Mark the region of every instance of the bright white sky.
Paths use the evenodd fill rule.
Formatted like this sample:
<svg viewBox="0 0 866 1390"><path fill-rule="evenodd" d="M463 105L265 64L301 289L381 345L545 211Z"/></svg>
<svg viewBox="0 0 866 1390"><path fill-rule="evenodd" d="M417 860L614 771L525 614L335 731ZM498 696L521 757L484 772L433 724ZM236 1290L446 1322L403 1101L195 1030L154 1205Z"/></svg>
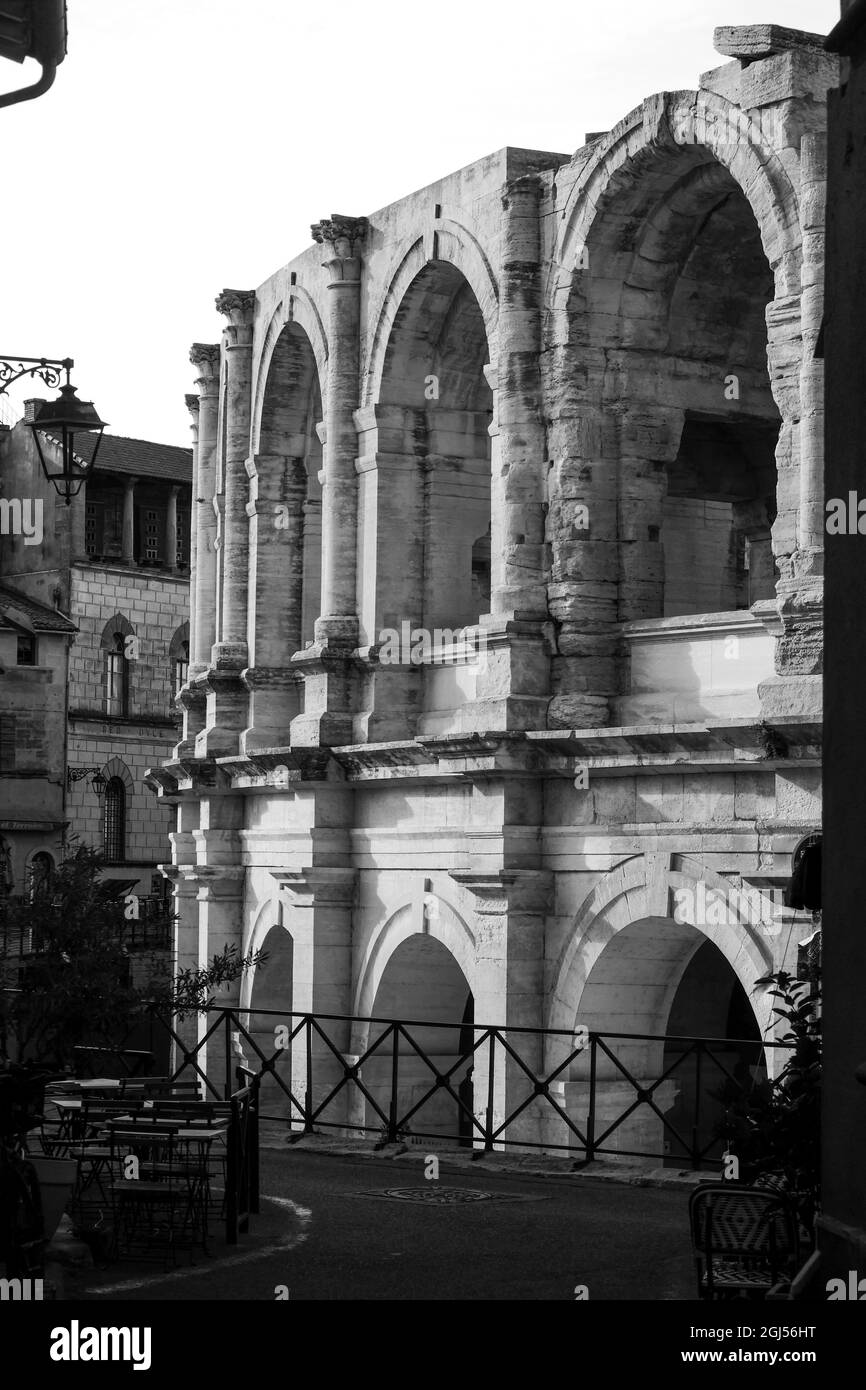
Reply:
<svg viewBox="0 0 866 1390"><path fill-rule="evenodd" d="M720 24L774 22L825 34L839 20L839 0L450 0L146 0L68 0L70 49L47 96L0 111L6 173L2 223L2 353L74 358L80 397L93 400L114 433L185 445L191 441L183 394L194 389L187 355L192 341L217 341L223 322L212 302L222 287L253 288L311 243L309 225L334 211L364 215L506 144L572 153L588 131L607 129L654 91L695 87L699 74L726 61L712 49L712 30ZM37 66L0 60L0 90L11 90L38 75Z"/></svg>

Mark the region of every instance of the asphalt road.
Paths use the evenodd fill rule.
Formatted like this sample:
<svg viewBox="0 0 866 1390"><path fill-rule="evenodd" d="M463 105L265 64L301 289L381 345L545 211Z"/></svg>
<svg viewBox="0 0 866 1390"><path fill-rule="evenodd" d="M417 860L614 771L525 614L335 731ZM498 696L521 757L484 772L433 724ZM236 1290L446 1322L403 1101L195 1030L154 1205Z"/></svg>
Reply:
<svg viewBox="0 0 866 1390"><path fill-rule="evenodd" d="M577 1286L585 1286L589 1300L681 1300L694 1298L686 1192L596 1182L492 1174L476 1169L449 1173L443 1165L438 1181L427 1181L420 1163L348 1158L288 1149L262 1152L262 1210L251 1232L230 1252L223 1246L215 1260L169 1271L118 1264L105 1271L90 1270L66 1296L123 1301L129 1299L302 1300L575 1300ZM421 1201L366 1195L409 1188ZM493 1194L482 1200L455 1201L459 1189Z"/></svg>

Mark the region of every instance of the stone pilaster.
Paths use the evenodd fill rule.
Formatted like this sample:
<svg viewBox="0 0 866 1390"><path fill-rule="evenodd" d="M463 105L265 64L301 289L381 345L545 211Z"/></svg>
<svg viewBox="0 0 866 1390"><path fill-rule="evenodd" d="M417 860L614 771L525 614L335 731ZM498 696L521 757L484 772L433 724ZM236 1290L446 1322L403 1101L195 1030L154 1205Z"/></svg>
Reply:
<svg viewBox="0 0 866 1390"><path fill-rule="evenodd" d="M328 335L329 352L322 505L322 581L321 614L315 624L315 644L298 658L298 669L304 679L304 712L292 724L292 742L307 744L351 742L353 708L357 695L352 655L358 644L356 577L356 550L358 487L356 469L357 433L354 415L359 403L360 245L367 231L367 219L334 216L312 226L314 240L325 247L329 258L322 263L329 276Z"/></svg>
<svg viewBox="0 0 866 1390"><path fill-rule="evenodd" d="M255 309L255 291L225 290L216 300L217 309L229 319L223 333L223 353L226 364L222 426L225 466L223 482L224 502L222 521L218 636L211 652L211 664L206 678L207 700L206 728L196 741L197 755L227 755L238 751L240 734L248 722L248 692L240 677L247 664L247 615L249 544L249 479L246 466L249 454L252 363L252 340Z"/></svg>
<svg viewBox="0 0 866 1390"><path fill-rule="evenodd" d="M451 871L451 877L473 896L476 963L474 1010L477 1024L536 1029L543 1027L544 949L545 917L552 907L553 875L548 870ZM492 1097L493 1123L497 1126L533 1092L526 1073L497 1043L494 1093ZM540 1075L543 1063L542 1038L538 1035L517 1032L505 1035L533 1073ZM488 1083L489 1043L477 1049L474 1067L474 1106L480 1120L490 1100ZM509 1129L509 1138L540 1139L542 1112L536 1104L530 1104Z"/></svg>
<svg viewBox="0 0 866 1390"><path fill-rule="evenodd" d="M799 458L793 450L792 464L799 463L799 489L794 501L799 508L794 554L783 560L777 589L779 614L783 630L776 647L776 676L760 685L762 715L765 720L799 714L820 717L822 705L824 485L823 476L824 410L824 363L814 354L824 315L824 232L826 201L826 152L823 132L803 135L800 148L802 254L799 311L799 419L795 427ZM780 462L780 484L784 476Z"/></svg>
<svg viewBox="0 0 866 1390"><path fill-rule="evenodd" d="M292 1013L345 1014L351 1013L352 912L356 893L357 871L351 868L332 867L310 868L272 872L287 900L286 923L294 941ZM339 1062L325 1041L314 1032L311 1039L312 1061L312 1084L310 1095L313 1105L322 1101L341 1077ZM292 1059L292 1090L301 1099L307 1090L307 1041L303 1037L294 1045ZM347 1021L321 1022L337 1052L345 1055L349 1050L350 1026ZM335 1123L346 1117L349 1091L346 1087L322 1117Z"/></svg>
<svg viewBox="0 0 866 1390"><path fill-rule="evenodd" d="M250 576L248 630L250 665L242 677L250 693L250 725L242 734L241 751L288 744L291 722L298 712L298 676L289 664L289 657L301 647L304 564L304 505L308 482L303 454L295 457L258 455L250 464Z"/></svg>

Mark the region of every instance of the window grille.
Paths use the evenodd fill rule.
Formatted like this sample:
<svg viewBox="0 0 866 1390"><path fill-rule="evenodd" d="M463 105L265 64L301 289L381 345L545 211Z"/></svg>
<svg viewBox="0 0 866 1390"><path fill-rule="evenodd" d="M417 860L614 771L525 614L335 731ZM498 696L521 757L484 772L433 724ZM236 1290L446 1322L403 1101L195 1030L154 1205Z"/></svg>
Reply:
<svg viewBox="0 0 866 1390"><path fill-rule="evenodd" d="M125 803L126 791L123 779L114 776L108 782L104 796L103 819L103 854L106 861L110 863L124 862L125 856Z"/></svg>

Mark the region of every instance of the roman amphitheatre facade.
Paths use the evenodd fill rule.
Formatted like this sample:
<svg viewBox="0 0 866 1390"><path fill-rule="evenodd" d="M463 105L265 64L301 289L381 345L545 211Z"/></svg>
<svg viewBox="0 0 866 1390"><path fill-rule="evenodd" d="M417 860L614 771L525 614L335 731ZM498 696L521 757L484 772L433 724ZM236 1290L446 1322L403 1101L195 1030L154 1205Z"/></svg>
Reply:
<svg viewBox="0 0 866 1390"><path fill-rule="evenodd" d="M195 468L191 650L182 741L151 781L178 808L172 863L182 964L232 944L269 953L233 996L245 1008L345 1017L317 1047L317 1087L369 1046L369 1016L421 1021L424 1048L444 1072L482 1023L524 1030L519 1052L538 1075L555 1070L575 1029L646 1036L624 1043L630 1075L642 1084L659 1078L675 1036L758 1038L771 1021L761 977L795 961L810 924L778 904L796 846L819 826L822 501L821 332L826 92L839 76L819 37L769 27L716 30L720 64L692 90L658 93L570 154L505 148L378 211L322 217L310 246L253 291L222 292L223 341L193 346ZM579 1117L588 1079L579 1055L551 1083L558 1106ZM537 1101L523 1108L515 1135L569 1143L563 1124ZM495 1081L498 1114L527 1098L527 1076L512 1064ZM367 1102L344 1086L333 1113L356 1120ZM426 1066L407 1050L400 1082L410 1096ZM427 1104L428 1128L447 1127L448 1092ZM609 1068L600 1105L616 1103L625 1079ZM280 1016L248 1016L263 1045ZM367 1089L384 1085L382 1060L366 1062ZM681 1103L670 1081L656 1095L660 1110ZM279 1065L301 1085L298 1049ZM474 1107L486 1103L476 1055Z"/></svg>

